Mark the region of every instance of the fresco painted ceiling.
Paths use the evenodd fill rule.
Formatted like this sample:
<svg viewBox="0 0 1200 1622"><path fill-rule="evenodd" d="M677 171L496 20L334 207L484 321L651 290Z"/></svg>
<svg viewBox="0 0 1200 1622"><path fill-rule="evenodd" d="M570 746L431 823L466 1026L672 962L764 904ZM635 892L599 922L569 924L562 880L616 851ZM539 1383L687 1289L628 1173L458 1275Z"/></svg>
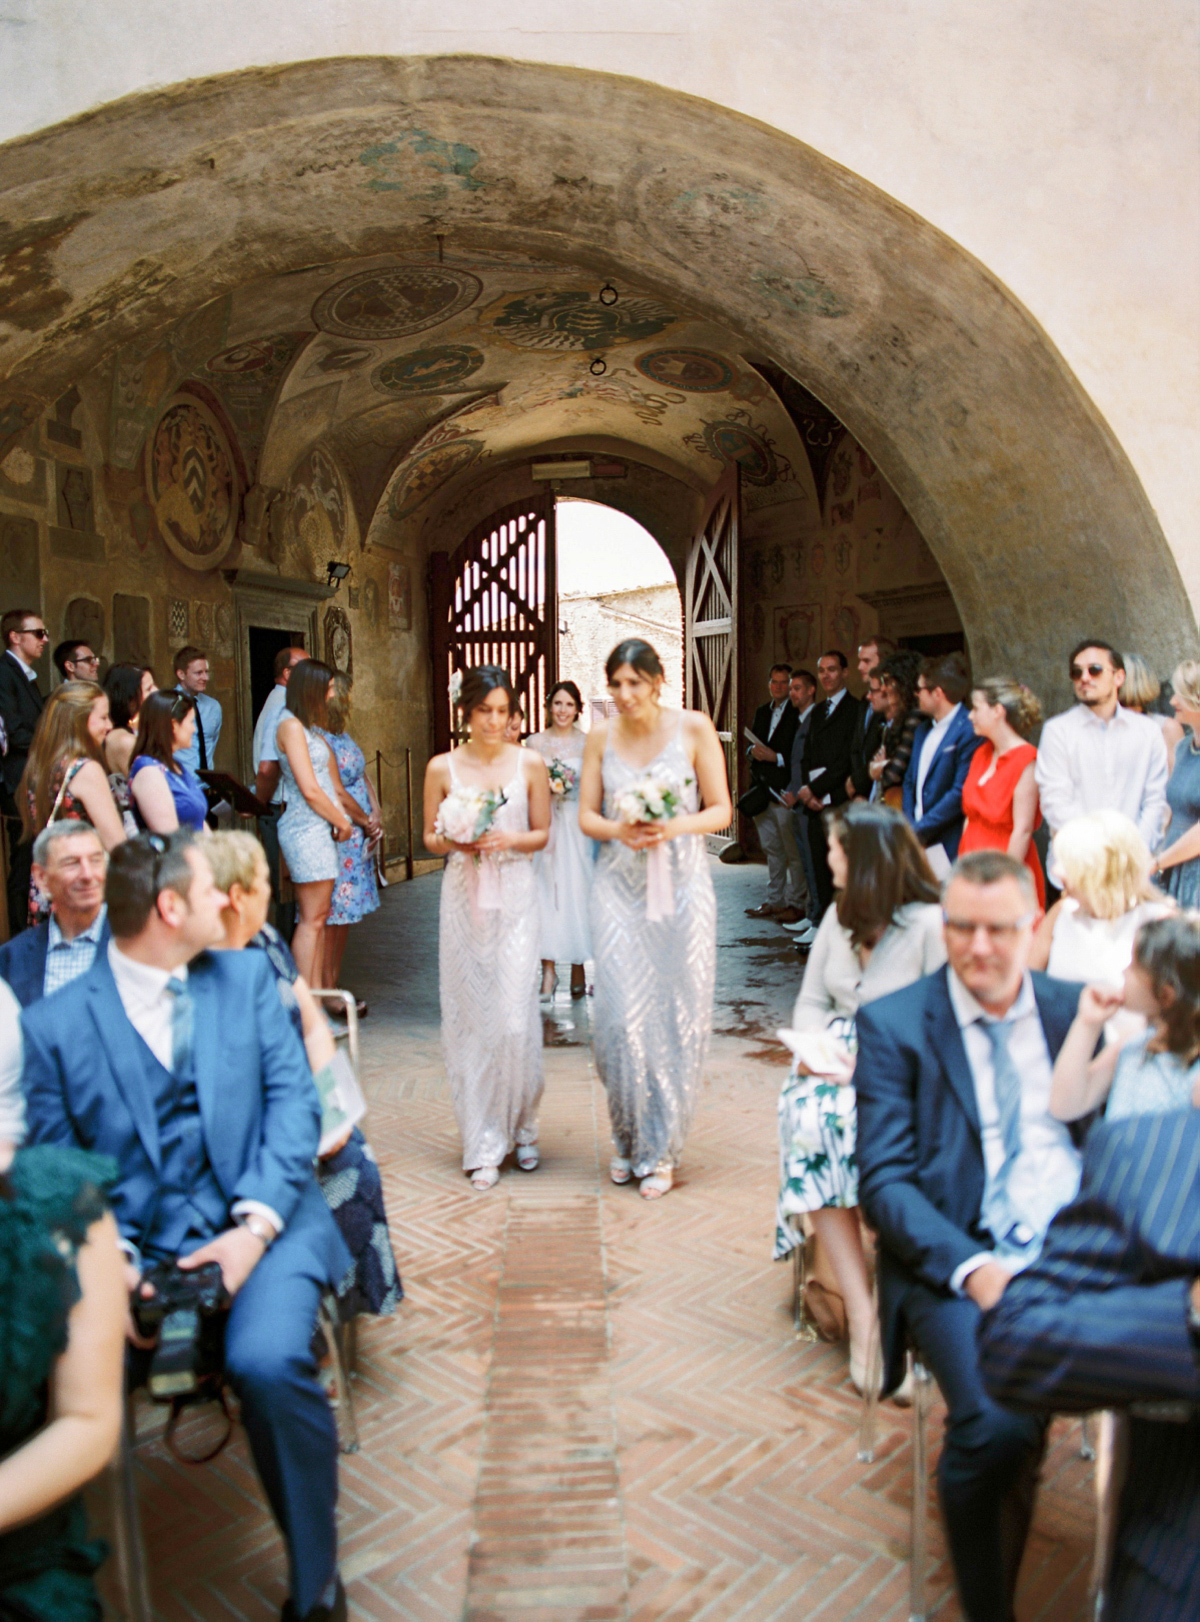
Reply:
<svg viewBox="0 0 1200 1622"><path fill-rule="evenodd" d="M360 535L393 547L430 522L455 494L494 465L548 447L628 452L704 491L730 461L740 462L747 509L801 502L816 514L821 456L802 437L807 420L786 408L771 381L743 357L733 333L691 316L634 287L603 288L573 268L479 253L467 257L430 253L318 266L248 286L198 312L166 335L115 356L110 437L113 463L132 467L165 401L182 386L217 400L236 433L246 481L268 491L286 491L317 452L337 467L356 509Z"/></svg>

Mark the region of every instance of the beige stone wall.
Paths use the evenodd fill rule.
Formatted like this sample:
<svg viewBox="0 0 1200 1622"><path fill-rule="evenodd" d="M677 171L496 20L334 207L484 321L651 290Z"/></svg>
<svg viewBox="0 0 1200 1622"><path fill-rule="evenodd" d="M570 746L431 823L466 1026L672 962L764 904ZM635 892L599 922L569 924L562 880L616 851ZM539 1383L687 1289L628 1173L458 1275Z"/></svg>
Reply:
<svg viewBox="0 0 1200 1622"><path fill-rule="evenodd" d="M649 642L657 651L665 669L664 703L678 708L683 703L683 662L682 607L678 588L668 585L583 595L563 595L559 601L559 678L575 680L588 706L593 699L607 699L605 661L616 644L633 636Z"/></svg>

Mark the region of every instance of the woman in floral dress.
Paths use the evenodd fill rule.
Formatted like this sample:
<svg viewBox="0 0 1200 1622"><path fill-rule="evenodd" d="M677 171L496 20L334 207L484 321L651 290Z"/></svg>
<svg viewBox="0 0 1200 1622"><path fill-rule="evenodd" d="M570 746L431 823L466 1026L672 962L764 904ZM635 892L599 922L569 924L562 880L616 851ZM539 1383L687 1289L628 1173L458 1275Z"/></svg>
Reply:
<svg viewBox="0 0 1200 1622"><path fill-rule="evenodd" d="M859 1005L905 987L945 962L939 890L924 853L903 815L886 805L852 802L829 815L829 861L837 896L817 931L793 1014L795 1032L840 1037L852 1063L855 1017ZM781 1183L777 1212L775 1259L783 1259L802 1239L799 1217L808 1214L845 1304L850 1334L850 1372L856 1387L863 1389L874 1311L859 1227L855 1089L845 1076L812 1074L797 1058L779 1099Z"/></svg>
<svg viewBox="0 0 1200 1622"><path fill-rule="evenodd" d="M338 987L349 927L379 908L374 851L382 832L380 809L368 776L363 750L346 732L350 714L352 681L348 674L335 673L328 708L328 728L315 728L329 744L336 768L332 776L340 805L355 825L350 837L338 847L339 865L324 933L324 985ZM360 1016L366 1012L366 1004L359 1004Z"/></svg>

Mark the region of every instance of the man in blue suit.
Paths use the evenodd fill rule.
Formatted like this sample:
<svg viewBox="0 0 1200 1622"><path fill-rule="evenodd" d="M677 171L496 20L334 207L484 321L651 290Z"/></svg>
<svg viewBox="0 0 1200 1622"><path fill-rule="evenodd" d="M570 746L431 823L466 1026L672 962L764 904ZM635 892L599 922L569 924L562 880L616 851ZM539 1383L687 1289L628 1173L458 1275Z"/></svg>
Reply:
<svg viewBox="0 0 1200 1622"><path fill-rule="evenodd" d="M119 1169L111 1200L135 1277L144 1262L180 1258L183 1267L218 1261L232 1302L225 1335L226 1370L242 1404L244 1424L261 1480L287 1544L291 1590L283 1618L325 1622L346 1616L336 1559L336 1433L330 1410L316 1378L312 1342L320 1294L342 1276L351 1261L313 1176L321 1112L304 1049L280 1000L273 972L262 953L207 952L222 936L220 913L225 903L197 842L177 834L132 839L113 851L105 890L113 939L88 973L24 1013L25 1080L29 1141L79 1146L113 1157Z"/></svg>
<svg viewBox="0 0 1200 1622"><path fill-rule="evenodd" d="M1045 1429L1041 1418L1004 1409L987 1394L980 1370L975 1337L981 1311L991 1307L1012 1274L1035 1260L1052 1216L1077 1193L1080 1157L1068 1129L1048 1113L1052 1064L1072 1022L1081 988L1027 971L1038 911L1030 870L1004 853L980 850L960 859L943 893L948 967L859 1010L857 1017L857 1146L861 1203L880 1240L879 1279L885 1390L902 1378L907 1336L937 1379L948 1406L946 1437L938 1468L940 1496L963 1609L970 1622L1012 1622L1013 1593L1031 1513Z"/></svg>
<svg viewBox="0 0 1200 1622"><path fill-rule="evenodd" d="M993 1397L1004 1404L1045 1414L1131 1407L1128 1464L1120 1501L1108 1615L1115 1622L1194 1622L1200 1610L1200 1109L1098 1123L1089 1135L1079 1198L1054 1218L1039 1261L1008 1284L997 1306L983 1318L980 1339L982 1371ZM1173 1404L1174 1412L1148 1417L1137 1403Z"/></svg>
<svg viewBox="0 0 1200 1622"><path fill-rule="evenodd" d="M7 981L23 1008L27 1007L88 971L109 937L104 891L107 857L96 831L86 821L68 820L49 823L33 841L32 877L51 900L50 917L35 928L24 930L0 947L0 977Z"/></svg>
<svg viewBox="0 0 1200 1622"><path fill-rule="evenodd" d="M946 657L926 659L917 680L917 699L923 718L916 728L910 760L903 782L903 809L926 850L937 877L943 878L956 858L963 825L962 792L972 756L983 740L976 735L963 702L971 688L964 656L954 652Z"/></svg>

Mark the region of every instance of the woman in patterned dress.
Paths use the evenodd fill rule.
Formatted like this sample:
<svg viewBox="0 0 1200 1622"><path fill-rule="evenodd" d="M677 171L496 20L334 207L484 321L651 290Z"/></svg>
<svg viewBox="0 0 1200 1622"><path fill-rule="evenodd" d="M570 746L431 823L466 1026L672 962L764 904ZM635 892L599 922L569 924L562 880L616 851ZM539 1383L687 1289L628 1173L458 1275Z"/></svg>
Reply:
<svg viewBox="0 0 1200 1622"><path fill-rule="evenodd" d="M447 857L440 898L439 971L443 1045L448 1080L463 1144L463 1166L476 1190L485 1192L498 1182L502 1163L515 1146L518 1166L528 1172L539 1166L537 1110L543 1088L542 1037L537 978L540 915L532 857L546 845L551 815L547 770L538 753L504 741L515 697L509 676L501 667L486 665L465 672L458 700L469 736L466 744L431 759L425 775L423 840L429 852ZM487 832L472 842L456 843L438 830L442 802L459 793L495 791L505 796Z"/></svg>
<svg viewBox="0 0 1200 1622"><path fill-rule="evenodd" d="M339 848L339 865L324 933L324 985L338 987L349 927L379 908L374 851L382 832L380 809L368 776L363 750L346 732L350 714L352 681L345 673L335 673L328 705L328 727L316 729L329 745L334 763L332 778L340 805L355 825L350 837ZM359 1003L360 1017L366 1013L366 1004Z"/></svg>
<svg viewBox="0 0 1200 1622"><path fill-rule="evenodd" d="M552 998L557 985L557 963L571 963L571 998L586 996L585 963L592 955L588 916L595 846L579 829L579 781L586 735L578 724L582 709L582 697L575 682L559 681L546 700L551 726L529 738L529 746L537 751L551 769L560 764L575 773L573 785L552 769L549 782L554 806L551 836L546 849L535 858L541 910L542 997Z"/></svg>
<svg viewBox="0 0 1200 1622"><path fill-rule="evenodd" d="M609 656L605 670L618 715L593 727L585 745L579 823L585 835L600 842L590 913L595 969L594 1056L607 1092L614 1145L609 1177L619 1185L638 1177L643 1198L655 1199L670 1191L699 1093L711 1030L716 956L716 904L704 835L728 827L732 814L724 752L712 722L700 712L662 710L663 665L653 647L637 638L620 643ZM668 820L629 823L619 816L618 799L650 776L669 785L678 795L684 811ZM658 870L651 893L652 859Z"/></svg>
<svg viewBox="0 0 1200 1622"><path fill-rule="evenodd" d="M893 807L859 801L840 808L828 816L830 865L837 902L827 910L814 940L793 1015L793 1029L805 1033L830 1033L854 1049L853 1022L859 1005L905 987L945 962L938 884L910 825ZM774 1255L781 1260L803 1239L797 1218L807 1213L842 1296L849 1324L851 1381L862 1391L875 1316L859 1225L855 1090L850 1080L812 1074L797 1059L779 1099L781 1177Z"/></svg>

